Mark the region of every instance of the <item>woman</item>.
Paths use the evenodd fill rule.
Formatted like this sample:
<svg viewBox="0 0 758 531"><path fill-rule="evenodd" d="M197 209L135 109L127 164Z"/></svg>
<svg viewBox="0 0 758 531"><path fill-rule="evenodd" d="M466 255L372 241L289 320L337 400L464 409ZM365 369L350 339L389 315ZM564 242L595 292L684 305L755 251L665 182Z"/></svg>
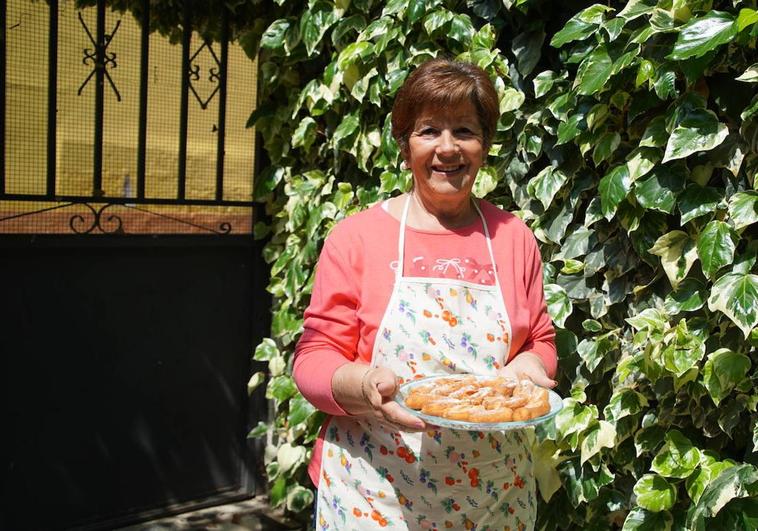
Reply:
<svg viewBox="0 0 758 531"><path fill-rule="evenodd" d="M498 96L483 70L469 64L440 59L424 63L408 77L393 106L392 131L413 178L413 190L338 223L325 242L294 363L294 378L304 397L329 415L315 446L309 474L318 487L316 528L336 530L387 528L406 529L532 529L535 522L535 487L526 439L521 432L465 432L430 426L402 409L392 398L400 382L422 376L450 373L525 375L541 386L552 387L556 364L553 329L544 302L540 255L533 235L518 218L470 195L477 172L485 160L498 118Z"/></svg>

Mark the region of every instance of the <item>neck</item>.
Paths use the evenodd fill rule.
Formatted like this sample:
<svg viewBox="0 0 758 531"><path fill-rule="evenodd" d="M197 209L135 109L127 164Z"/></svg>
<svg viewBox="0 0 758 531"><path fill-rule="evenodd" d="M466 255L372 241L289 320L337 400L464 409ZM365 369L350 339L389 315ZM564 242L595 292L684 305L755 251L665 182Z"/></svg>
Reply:
<svg viewBox="0 0 758 531"><path fill-rule="evenodd" d="M409 193L412 196L408 219L409 224L415 228L428 230L451 229L463 227L472 223L477 219L478 215L473 205L473 200L468 196L462 199L443 203L426 201L415 189Z"/></svg>

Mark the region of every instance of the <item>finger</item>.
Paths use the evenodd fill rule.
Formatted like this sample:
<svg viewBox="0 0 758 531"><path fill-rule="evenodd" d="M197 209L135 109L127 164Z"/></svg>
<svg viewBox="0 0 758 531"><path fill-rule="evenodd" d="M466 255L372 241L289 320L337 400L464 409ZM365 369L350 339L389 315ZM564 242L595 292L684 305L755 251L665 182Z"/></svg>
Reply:
<svg viewBox="0 0 758 531"><path fill-rule="evenodd" d="M557 382L549 378L543 371L537 370L533 370L531 371L523 371L519 374L521 378L527 378L531 380L534 384L544 387L548 388L552 388L556 386Z"/></svg>
<svg viewBox="0 0 758 531"><path fill-rule="evenodd" d="M388 402L382 405L382 411L386 420L392 424L399 426L406 430L415 430L420 431L426 429L426 424L420 419L403 410L396 402Z"/></svg>

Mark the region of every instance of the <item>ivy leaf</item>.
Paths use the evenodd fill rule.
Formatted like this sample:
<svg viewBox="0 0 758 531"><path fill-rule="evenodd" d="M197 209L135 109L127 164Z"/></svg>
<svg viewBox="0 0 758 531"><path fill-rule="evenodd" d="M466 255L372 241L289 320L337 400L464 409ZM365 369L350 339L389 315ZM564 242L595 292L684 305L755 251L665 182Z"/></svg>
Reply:
<svg viewBox="0 0 758 531"><path fill-rule="evenodd" d="M691 183L679 197L677 205L681 214L681 224L683 225L691 220L706 214L713 213L722 199L722 195L718 189L710 187L704 187Z"/></svg>
<svg viewBox="0 0 758 531"><path fill-rule="evenodd" d="M467 46L470 42L475 32L472 22L469 16L465 14L455 14L452 18L448 34L449 37L457 41L465 46Z"/></svg>
<svg viewBox="0 0 758 531"><path fill-rule="evenodd" d="M661 100L665 100L672 96L676 96L677 93L675 85L676 81L676 72L669 68L659 68L656 73L656 78L653 85L655 93Z"/></svg>
<svg viewBox="0 0 758 531"><path fill-rule="evenodd" d="M650 253L661 258L661 263L672 287L676 288L681 281L686 277L690 269L697 257L697 252L694 241L690 238L688 234L680 230L675 230L661 236L649 250Z"/></svg>
<svg viewBox="0 0 758 531"><path fill-rule="evenodd" d="M656 474L644 474L637 482L633 488L633 492L637 498L637 504L644 509L654 512L658 512L670 509L676 501L676 488L664 478Z"/></svg>
<svg viewBox="0 0 758 531"><path fill-rule="evenodd" d="M665 116L657 116L650 120L643 134L639 144L640 147L660 147L666 145L668 137L665 127Z"/></svg>
<svg viewBox="0 0 758 531"><path fill-rule="evenodd" d="M517 68L520 74L524 77L528 76L532 71L539 61L543 44L545 37L545 32L541 30L537 30L524 32L514 38L512 44L512 51L517 61Z"/></svg>
<svg viewBox="0 0 758 531"><path fill-rule="evenodd" d="M294 426L306 421L309 417L317 411L316 408L301 395L299 393L289 401L289 411L287 419L290 426Z"/></svg>
<svg viewBox="0 0 758 531"><path fill-rule="evenodd" d="M563 328L566 320L571 313L573 308L570 300L565 290L560 286L556 284L546 284L544 287L545 295L548 311L556 326Z"/></svg>
<svg viewBox="0 0 758 531"><path fill-rule="evenodd" d="M734 352L726 348L722 348L709 355L703 369L703 382L716 406L732 391L732 389L744 379L751 365L750 359L743 354Z"/></svg>
<svg viewBox="0 0 758 531"><path fill-rule="evenodd" d="M736 78L735 79L739 81L754 83L758 83L758 63L755 63L746 69L745 72Z"/></svg>
<svg viewBox="0 0 758 531"><path fill-rule="evenodd" d="M485 166L480 168L475 181L472 191L473 195L478 198L482 198L497 188L499 174L494 167L489 166ZM406 188L400 188L404 190Z"/></svg>
<svg viewBox="0 0 758 531"><path fill-rule="evenodd" d="M252 393L265 381L265 375L262 371L258 371L251 376L248 382L247 387L247 391L249 397Z"/></svg>
<svg viewBox="0 0 758 531"><path fill-rule="evenodd" d="M677 430L670 430L665 437L666 443L654 458L651 466L651 470L665 477L674 478L684 478L690 475L695 469L699 463L700 459L700 450L694 446L690 440Z"/></svg>
<svg viewBox="0 0 758 531"><path fill-rule="evenodd" d="M729 273L718 279L713 286L708 301L708 306L711 311L720 311L728 317L743 331L745 338L749 337L751 331L758 323L758 275L743 273Z"/></svg>
<svg viewBox="0 0 758 531"><path fill-rule="evenodd" d="M287 493L285 501L285 506L290 512L299 513L305 510L311 506L314 500L314 495L311 490L300 485L297 485Z"/></svg>
<svg viewBox="0 0 758 531"><path fill-rule="evenodd" d="M651 453L663 443L665 436L665 430L661 426L656 425L640 429L634 436L636 454L638 457L645 453Z"/></svg>
<svg viewBox="0 0 758 531"><path fill-rule="evenodd" d="M307 451L305 447L300 445L296 445L294 446L288 442L286 442L277 449L277 461L279 465L279 473L286 476L291 474L297 467L305 462Z"/></svg>
<svg viewBox="0 0 758 531"><path fill-rule="evenodd" d="M730 198L728 207L731 221L737 230L752 224L758 221L758 192L752 191L746 192L739 192L735 194Z"/></svg>
<svg viewBox="0 0 758 531"><path fill-rule="evenodd" d="M696 109L689 112L686 116L672 132L667 143L664 155L663 162L684 158L693 153L710 150L722 143L728 135L728 127L718 121L717 117L713 112L703 109Z"/></svg>
<svg viewBox="0 0 758 531"><path fill-rule="evenodd" d="M581 453L580 464L584 464L589 459L600 452L603 447L607 448L611 448L615 447L616 430L613 424L604 420L600 420L597 424L585 432L581 445Z"/></svg>
<svg viewBox="0 0 758 531"><path fill-rule="evenodd" d="M594 237L595 232L591 229L582 226L575 229L566 239L563 243L559 252L555 255L555 259L565 260L575 258L581 256L586 255L591 246L597 240Z"/></svg>
<svg viewBox="0 0 758 531"><path fill-rule="evenodd" d="M427 0L409 0L408 5L406 13L406 17L409 23L413 24L422 18L426 14L426 10Z"/></svg>
<svg viewBox="0 0 758 531"><path fill-rule="evenodd" d="M613 154L620 144L621 140L621 136L616 132L606 132L598 139L592 155L593 162L597 166L601 163L609 158Z"/></svg>
<svg viewBox="0 0 758 531"><path fill-rule="evenodd" d="M509 87L503 94L500 100L499 107L500 113L506 113L520 108L525 100L525 94L513 88Z"/></svg>
<svg viewBox="0 0 758 531"><path fill-rule="evenodd" d="M286 19L278 19L271 23L262 35L260 44L261 48L272 49L278 49L283 47L285 40L285 36L291 25L290 21Z"/></svg>
<svg viewBox="0 0 758 531"><path fill-rule="evenodd" d="M625 6L617 15L617 17L630 21L643 15L651 14L657 3L655 0L629 0Z"/></svg>
<svg viewBox="0 0 758 531"><path fill-rule="evenodd" d="M348 151L352 145L350 141L354 139L360 127L360 123L357 111L344 117L335 131L333 137L334 145L338 148Z"/></svg>
<svg viewBox="0 0 758 531"><path fill-rule="evenodd" d="M295 395L297 393L297 389L291 377L287 375L281 375L271 379L266 391L266 398L274 399L279 403L281 403Z"/></svg>
<svg viewBox="0 0 758 531"><path fill-rule="evenodd" d="M703 307L706 301L706 296L705 285L697 279L691 278L686 278L666 298L664 302L664 309L671 315L675 315L682 312L690 312L695 311Z"/></svg>
<svg viewBox="0 0 758 531"><path fill-rule="evenodd" d="M569 42L585 39L597 31L603 19L603 13L611 8L596 4L585 9L571 18L561 30L553 36L550 42L551 47L559 48Z"/></svg>
<svg viewBox="0 0 758 531"><path fill-rule="evenodd" d="M693 57L698 57L734 39L738 29L735 23L735 17L729 13L716 11L711 11L701 18L693 18L680 29L677 39L672 51L667 57L668 59L678 61Z"/></svg>
<svg viewBox="0 0 758 531"><path fill-rule="evenodd" d="M742 8L739 12L736 22L737 27L739 32L743 31L746 28L758 22L758 11L748 8Z"/></svg>
<svg viewBox="0 0 758 531"><path fill-rule="evenodd" d="M621 531L671 531L673 523L673 517L668 511L656 512L650 512L640 507L636 507L628 513Z"/></svg>
<svg viewBox="0 0 758 531"><path fill-rule="evenodd" d="M548 70L540 73L534 78L533 83L535 98L539 98L548 93L555 83L560 77L552 71Z"/></svg>
<svg viewBox="0 0 758 531"><path fill-rule="evenodd" d="M665 346L661 354L665 368L680 378L698 363L702 358L705 352L705 346L702 340L697 336L688 330L685 319L684 318L672 332L669 344Z"/></svg>
<svg viewBox="0 0 758 531"><path fill-rule="evenodd" d="M445 9L438 9L426 16L423 22L423 25L426 32L430 36L443 27L452 20L454 14Z"/></svg>
<svg viewBox="0 0 758 531"><path fill-rule="evenodd" d="M606 83L610 77L613 69L613 61L609 55L607 47L601 46L597 48L583 60L578 69L574 86L577 90L578 94L585 95L589 95L596 94Z"/></svg>
<svg viewBox="0 0 758 531"><path fill-rule="evenodd" d="M571 502L574 506L578 506L582 503L591 501L597 499L600 493L601 489L612 482L614 478L614 474L610 472L605 464L601 465L597 471L586 465L584 466L578 463L576 459L571 459L558 466L564 481L564 486Z"/></svg>
<svg viewBox="0 0 758 531"><path fill-rule="evenodd" d="M306 47L307 55L312 55L318 45L326 32L333 24L339 20L340 16L339 12L324 2L317 2L313 7L305 12L302 17L300 30L303 42Z"/></svg>
<svg viewBox="0 0 758 531"><path fill-rule="evenodd" d="M704 531L706 527L706 519L714 516L728 503L737 498L744 498L756 494L750 491L750 487L758 481L758 469L749 464L740 464L723 470L707 487L688 515L687 526L695 531Z"/></svg>
<svg viewBox="0 0 758 531"><path fill-rule="evenodd" d="M527 189L529 194L540 201L546 211L552 202L555 195L563 186L567 180L567 176L561 171L556 169L551 166L547 166L528 182Z"/></svg>
<svg viewBox="0 0 758 531"><path fill-rule="evenodd" d="M586 127L585 115L582 113L577 113L569 117L567 121L560 123L558 129L558 138L556 144L557 145L563 144L577 137Z"/></svg>
<svg viewBox="0 0 758 531"><path fill-rule="evenodd" d="M681 191L685 182L685 177L682 172L672 171L668 166L662 166L655 169L652 175L646 180L637 182L635 186L635 195L640 205L647 209L652 209L667 213L671 213L676 203L677 196Z"/></svg>
<svg viewBox="0 0 758 531"><path fill-rule="evenodd" d="M648 401L646 397L630 388L621 388L614 391L608 404L603 411L606 418L611 421L617 421L625 417L636 414L642 411L643 407L648 405Z"/></svg>
<svg viewBox="0 0 758 531"><path fill-rule="evenodd" d="M308 116L303 118L294 132L292 139L292 147L298 147L302 146L306 151L309 150L316 138L316 133L317 125L314 119Z"/></svg>
<svg viewBox="0 0 758 531"><path fill-rule="evenodd" d="M667 323L667 316L662 313L661 311L654 308L648 308L633 317L627 318L624 320L637 331L646 330L652 332L663 332Z"/></svg>
<svg viewBox="0 0 758 531"><path fill-rule="evenodd" d="M714 220L708 223L698 238L697 243L697 252L701 262L703 271L711 280L721 268L732 263L735 250L735 245L732 239L729 225L721 221Z"/></svg>
<svg viewBox="0 0 758 531"><path fill-rule="evenodd" d="M280 356L280 352L275 343L271 338L264 338L260 344L256 347L253 359L257 361L269 361L275 357Z"/></svg>
<svg viewBox="0 0 758 531"><path fill-rule="evenodd" d="M626 197L631 188L631 181L627 165L623 164L614 168L600 180L599 187L602 212L606 219L611 220L619 203Z"/></svg>

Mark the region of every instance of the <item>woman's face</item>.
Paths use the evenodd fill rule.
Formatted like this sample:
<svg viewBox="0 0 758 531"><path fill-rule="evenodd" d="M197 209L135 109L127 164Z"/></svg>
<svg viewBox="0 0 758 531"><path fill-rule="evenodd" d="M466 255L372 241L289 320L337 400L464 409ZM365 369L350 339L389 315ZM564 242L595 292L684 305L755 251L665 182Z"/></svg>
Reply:
<svg viewBox="0 0 758 531"><path fill-rule="evenodd" d="M422 197L435 201L463 200L468 198L476 176L484 160L483 132L474 105L467 100L445 108L425 106L418 116L409 138L406 162L413 174L415 187Z"/></svg>

